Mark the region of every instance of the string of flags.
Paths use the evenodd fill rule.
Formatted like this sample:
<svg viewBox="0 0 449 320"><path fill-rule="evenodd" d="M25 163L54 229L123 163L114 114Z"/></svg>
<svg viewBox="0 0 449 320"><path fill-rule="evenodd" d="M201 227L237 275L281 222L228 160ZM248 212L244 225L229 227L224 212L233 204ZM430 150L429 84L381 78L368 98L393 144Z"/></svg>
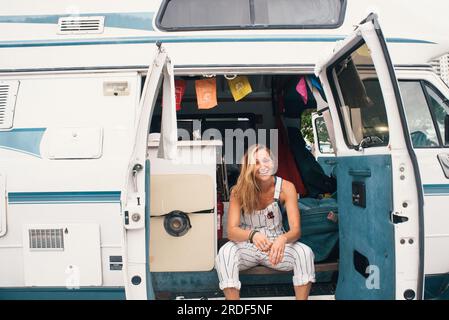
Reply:
<svg viewBox="0 0 449 320"><path fill-rule="evenodd" d="M216 77L197 80L195 80L195 87L198 109L210 109L215 107L218 105L217 96L217 86ZM228 85L232 95L235 101L239 101L241 100L252 92L252 88L247 76L236 76L231 79L227 79ZM297 84L296 85L296 90L300 96L304 104L307 104L308 100L309 100L307 87L309 87L310 91L318 90L323 98L324 98L323 90L319 81L316 77L307 75L305 76L300 76ZM186 90L187 82L184 80L175 80L176 110L177 111L181 110L181 104Z"/></svg>

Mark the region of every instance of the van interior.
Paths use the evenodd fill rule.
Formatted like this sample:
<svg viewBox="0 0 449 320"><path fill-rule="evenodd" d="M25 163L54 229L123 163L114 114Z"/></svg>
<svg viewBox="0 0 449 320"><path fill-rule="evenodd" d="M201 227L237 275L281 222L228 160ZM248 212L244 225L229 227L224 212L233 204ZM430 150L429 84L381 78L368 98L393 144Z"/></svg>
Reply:
<svg viewBox="0 0 449 320"><path fill-rule="evenodd" d="M276 175L294 183L298 193L298 204L300 209L302 235L300 241L311 247L315 255L315 265L317 276L317 285L313 285L312 294L334 294L338 272L338 209L336 197L336 180L331 171L325 172L312 153L301 132L301 124L305 121L302 116L317 110L317 101L309 86L312 79L325 101L318 79L314 75L300 74L250 74L246 76L253 91L240 100L235 101L227 81L237 76L215 75L217 98L218 105L209 109L198 109L195 81L208 78L201 76L189 76L175 77L175 80L184 80L185 92L182 98L181 109L177 111L178 130L183 129L188 132L190 140L200 140L208 129L219 130L223 139L221 158L217 160L217 205L224 208L222 223L223 230L217 244L218 249L228 241L226 226L230 190L236 183L240 170L235 143L232 151L225 149L230 147L224 142L226 129L234 131L240 129L244 132L249 129L265 131L266 141L259 141L256 133L256 141L271 146L277 143L277 157L278 169ZM242 284L251 283L251 295L288 296L294 295L291 283L291 273L278 271L260 266L240 272ZM154 108L150 130L150 134L161 132L162 94L161 93ZM296 86L301 79L308 80L306 100L299 94ZM236 135L233 139L243 139L245 152L250 142L247 135ZM288 220L284 209L284 228L288 229ZM277 129L277 136L270 136L270 129ZM231 152L234 157L231 162L225 156ZM267 291L267 286L277 289L275 293ZM255 286L263 288L262 293L255 290ZM179 134L178 140L187 138ZM278 142L270 141L277 138Z"/></svg>

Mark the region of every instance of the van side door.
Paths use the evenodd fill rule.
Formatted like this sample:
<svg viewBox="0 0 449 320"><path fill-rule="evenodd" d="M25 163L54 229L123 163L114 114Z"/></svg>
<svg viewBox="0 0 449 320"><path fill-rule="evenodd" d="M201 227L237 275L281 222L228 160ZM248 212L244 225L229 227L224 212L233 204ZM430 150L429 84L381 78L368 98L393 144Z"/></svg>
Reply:
<svg viewBox="0 0 449 320"><path fill-rule="evenodd" d="M423 295L423 202L421 181L415 154L408 136L406 119L402 105L402 101L395 74L382 32L375 14L371 14L357 26L353 34L340 43L329 58L317 67L316 74L320 76L332 116L338 162L336 170L337 174L340 238L340 254L339 275L336 299L421 299ZM370 96L361 77L361 72L370 74L383 94L379 97Z"/></svg>
<svg viewBox="0 0 449 320"><path fill-rule="evenodd" d="M159 90L163 81L163 105L161 141L159 145L159 157L171 159L175 157L177 141L174 78L173 67L167 53L163 47L159 45L153 62L149 67L140 102L139 114L135 130L135 137L132 142L133 150L129 163L121 196L121 207L123 223L123 259L124 285L127 299L155 299L149 266L149 236L147 230L149 230L149 192L150 164L146 157L147 153L148 137L152 114Z"/></svg>

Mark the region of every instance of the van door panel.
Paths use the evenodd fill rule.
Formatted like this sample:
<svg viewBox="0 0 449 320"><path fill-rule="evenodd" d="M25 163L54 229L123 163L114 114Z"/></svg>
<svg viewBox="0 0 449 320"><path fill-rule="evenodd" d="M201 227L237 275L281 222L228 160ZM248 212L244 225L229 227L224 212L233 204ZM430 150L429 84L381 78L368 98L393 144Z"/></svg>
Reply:
<svg viewBox="0 0 449 320"><path fill-rule="evenodd" d="M215 215L212 213L190 213L188 214L192 228L184 235L179 237L175 237L167 233L164 224L164 216L152 217L150 227L150 248L149 265L151 272L208 271L214 269L215 253L215 227Z"/></svg>
<svg viewBox="0 0 449 320"><path fill-rule="evenodd" d="M174 210L180 210L186 212L196 212L200 211L213 210L215 197L214 192L215 188L214 181L210 175L204 174L180 174L154 174L151 179L150 188L150 212L151 216L162 216ZM170 164L165 163L165 166L170 166ZM182 172L182 166L179 172Z"/></svg>
<svg viewBox="0 0 449 320"><path fill-rule="evenodd" d="M340 250L343 254L340 255L339 276L336 294L336 299L394 299L395 266L393 225L390 220L392 208L392 190L391 159L390 155L379 155L375 156L355 157L339 157L336 171L337 175L339 218ZM358 183L364 187L364 196L365 208L354 204L353 193L353 183ZM368 264L361 263L359 255L365 256ZM370 287L374 290L366 290Z"/></svg>
<svg viewBox="0 0 449 320"><path fill-rule="evenodd" d="M213 269L216 254L215 245L216 216L214 212L215 202L215 182L212 176L208 174L153 174L150 180L150 216L149 245L150 249L149 266L151 272L207 271ZM169 235L166 224L169 214L180 211L188 217L191 228L184 234L180 236ZM173 168L174 164L164 163L165 168ZM215 165L211 164L209 172L215 172ZM188 170L188 166L184 165L177 169L185 168ZM153 165L154 171L159 170Z"/></svg>

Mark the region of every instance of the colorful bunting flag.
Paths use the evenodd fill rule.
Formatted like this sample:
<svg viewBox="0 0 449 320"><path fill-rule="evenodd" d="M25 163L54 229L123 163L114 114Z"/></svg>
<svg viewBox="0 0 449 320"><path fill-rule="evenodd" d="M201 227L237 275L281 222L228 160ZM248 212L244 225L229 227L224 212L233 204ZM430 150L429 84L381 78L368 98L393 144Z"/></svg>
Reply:
<svg viewBox="0 0 449 320"><path fill-rule="evenodd" d="M312 91L314 87L315 88L317 89L322 99L326 100L322 85L321 84L317 77L313 76L307 76L307 78L306 78L309 85L309 87ZM315 93L314 96L315 98Z"/></svg>
<svg viewBox="0 0 449 320"><path fill-rule="evenodd" d="M304 76L301 76L301 77L296 87L296 91L300 94L305 105L306 104L307 104L308 99L307 88L306 82Z"/></svg>
<svg viewBox="0 0 449 320"><path fill-rule="evenodd" d="M186 81L182 80L175 80L175 89L176 107L176 111L182 110L181 109L181 104L186 88ZM163 104L164 100L162 96L162 102L161 100L162 106L163 109L164 102Z"/></svg>
<svg viewBox="0 0 449 320"><path fill-rule="evenodd" d="M209 109L215 107L218 103L217 104L216 83L216 78L210 78L212 79L195 80L195 86L197 98L198 108L201 109Z"/></svg>
<svg viewBox="0 0 449 320"><path fill-rule="evenodd" d="M316 77L310 77L312 85L316 87L318 90L322 90L321 84L320 83Z"/></svg>
<svg viewBox="0 0 449 320"><path fill-rule="evenodd" d="M186 88L186 81L184 80L175 80L175 87L176 105L176 111L182 110L181 109L181 104Z"/></svg>
<svg viewBox="0 0 449 320"><path fill-rule="evenodd" d="M238 76L233 79L228 79L228 82L230 89L235 101L239 101L253 91L252 90L252 89L248 79L246 76Z"/></svg>

